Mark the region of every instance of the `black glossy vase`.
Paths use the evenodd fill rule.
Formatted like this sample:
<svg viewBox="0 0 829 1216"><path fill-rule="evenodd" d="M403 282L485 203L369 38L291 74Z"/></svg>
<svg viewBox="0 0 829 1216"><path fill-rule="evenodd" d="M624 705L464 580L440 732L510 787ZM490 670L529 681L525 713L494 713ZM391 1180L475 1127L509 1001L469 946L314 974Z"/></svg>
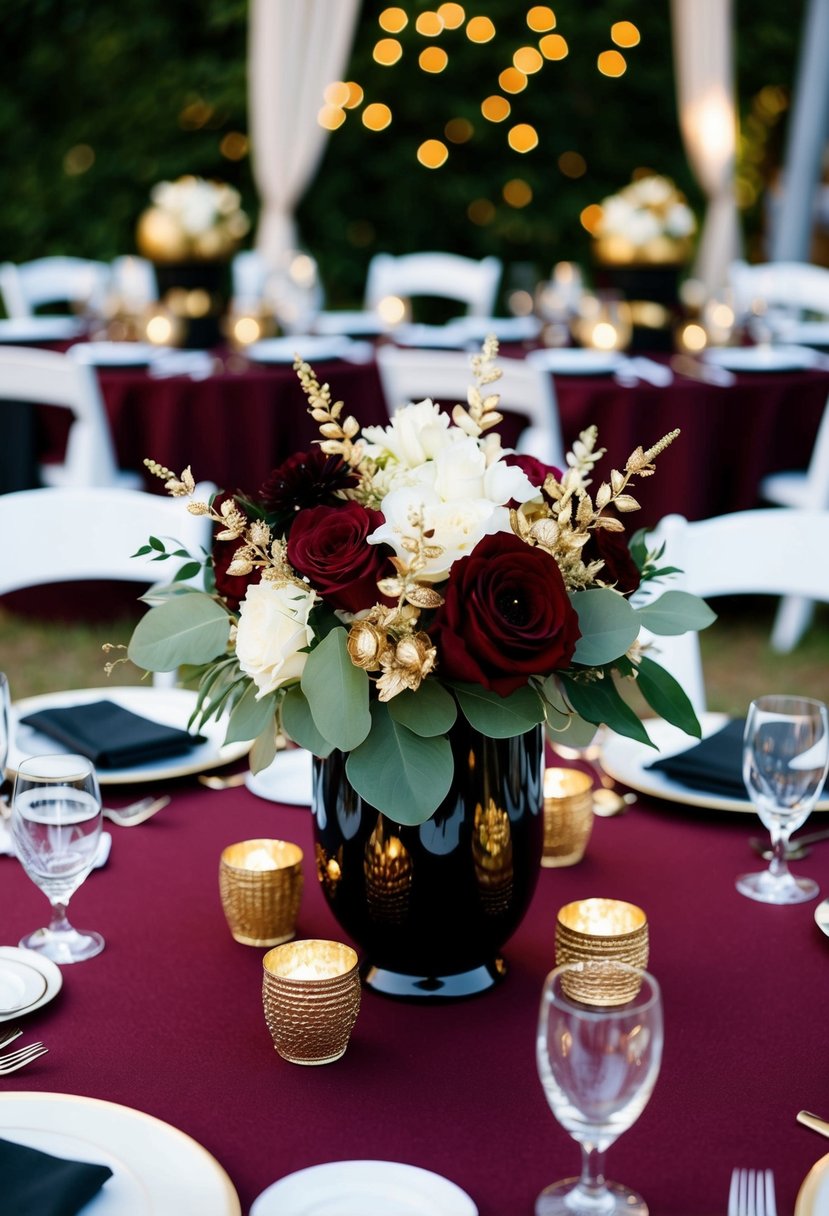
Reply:
<svg viewBox="0 0 829 1216"><path fill-rule="evenodd" d="M229 264L225 261L193 261L177 263L156 263L155 268L160 300L174 317L179 335L177 344L186 349L212 349L222 342L222 322L227 309L231 290Z"/></svg>
<svg viewBox="0 0 829 1216"><path fill-rule="evenodd" d="M499 951L526 915L539 873L543 839L543 782L544 740L541 726L512 739L489 739L459 720L449 735L456 771L449 794L430 820L416 827L400 825L365 802L352 789L345 772L345 756L338 752L314 763L313 804L318 875L331 910L341 927L361 949L363 983L373 990L392 997L436 1001L471 996L488 990L507 973Z"/></svg>

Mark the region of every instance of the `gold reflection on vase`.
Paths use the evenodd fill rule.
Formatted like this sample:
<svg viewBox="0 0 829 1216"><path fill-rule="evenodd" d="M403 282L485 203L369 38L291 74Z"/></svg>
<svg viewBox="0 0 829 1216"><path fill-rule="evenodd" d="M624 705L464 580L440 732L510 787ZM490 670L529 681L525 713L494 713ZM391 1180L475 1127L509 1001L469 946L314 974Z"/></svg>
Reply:
<svg viewBox="0 0 829 1216"><path fill-rule="evenodd" d="M409 852L398 837L390 833L383 817L379 815L377 823L365 846L364 863L367 902L373 920L399 924L405 919L408 909L412 879L413 863Z"/></svg>
<svg viewBox="0 0 829 1216"><path fill-rule="evenodd" d="M505 810L497 806L490 797L485 810L479 802L475 809L472 849L475 872L483 905L488 914L496 916L506 912L511 903L513 887L513 850L510 820Z"/></svg>
<svg viewBox="0 0 829 1216"><path fill-rule="evenodd" d="M315 847L315 855L318 877L321 884L330 898L334 896L342 876L342 848L338 849L336 857L330 857L318 842Z"/></svg>

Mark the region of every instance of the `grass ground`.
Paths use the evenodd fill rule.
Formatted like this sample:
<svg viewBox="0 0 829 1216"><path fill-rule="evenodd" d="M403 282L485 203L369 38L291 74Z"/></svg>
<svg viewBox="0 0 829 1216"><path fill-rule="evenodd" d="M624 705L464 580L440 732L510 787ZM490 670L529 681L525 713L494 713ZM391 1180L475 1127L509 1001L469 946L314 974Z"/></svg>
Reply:
<svg viewBox="0 0 829 1216"><path fill-rule="evenodd" d="M773 601L748 599L717 603L718 621L700 636L709 709L736 715L744 713L749 700L762 693L787 692L829 700L829 608L819 608L811 629L792 655L774 655L768 644L774 610ZM120 613L104 620L82 624L32 620L31 615L0 609L0 669L7 673L13 699L63 689L139 683L142 675L128 664L120 665L109 681L103 670L105 657L101 649L103 642L126 643L141 607L131 612Z"/></svg>

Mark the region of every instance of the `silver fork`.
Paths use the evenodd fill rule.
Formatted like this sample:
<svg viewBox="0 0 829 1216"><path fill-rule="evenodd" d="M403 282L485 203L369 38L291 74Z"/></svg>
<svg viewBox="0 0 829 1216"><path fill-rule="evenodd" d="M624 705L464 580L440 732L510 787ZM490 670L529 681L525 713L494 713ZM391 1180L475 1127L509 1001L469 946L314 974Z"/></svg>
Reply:
<svg viewBox="0 0 829 1216"><path fill-rule="evenodd" d="M18 1027L11 1028L7 1031L0 1033L0 1049L7 1047L12 1042L22 1034L22 1030Z"/></svg>
<svg viewBox="0 0 829 1216"><path fill-rule="evenodd" d="M773 1170L755 1170L735 1168L732 1173L728 1203L728 1216L777 1216L773 1174Z"/></svg>
<svg viewBox="0 0 829 1216"><path fill-rule="evenodd" d="M48 1049L42 1043L38 1042L9 1053L0 1057L0 1075L7 1075L16 1071L46 1053Z"/></svg>
<svg viewBox="0 0 829 1216"><path fill-rule="evenodd" d="M111 808L104 806L102 810L104 816L119 826L126 827L134 826L144 822L169 804L171 800L170 795L162 795L157 797L147 796L121 808Z"/></svg>

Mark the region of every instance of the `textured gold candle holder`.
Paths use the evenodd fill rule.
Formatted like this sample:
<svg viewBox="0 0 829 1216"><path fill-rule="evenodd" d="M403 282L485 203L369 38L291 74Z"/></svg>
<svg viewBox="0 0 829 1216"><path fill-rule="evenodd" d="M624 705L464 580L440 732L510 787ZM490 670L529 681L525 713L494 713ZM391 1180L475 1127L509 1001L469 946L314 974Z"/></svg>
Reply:
<svg viewBox="0 0 829 1216"><path fill-rule="evenodd" d="M548 867L572 866L582 859L592 831L594 817L593 806L593 781L589 774L577 769L546 768L544 778L544 839L541 865Z"/></svg>
<svg viewBox="0 0 829 1216"><path fill-rule="evenodd" d="M219 876L221 902L230 931L237 942L254 946L274 946L293 939L303 889L302 850L291 842L266 839L252 839L229 845L221 854Z"/></svg>
<svg viewBox="0 0 829 1216"><path fill-rule="evenodd" d="M319 1065L336 1061L344 1054L360 1008L361 992L357 954L351 947L332 941L309 939L282 945L268 951L263 960L263 1002L266 1022L278 1054L289 1062L306 1065Z"/></svg>
<svg viewBox="0 0 829 1216"><path fill-rule="evenodd" d="M620 962L638 969L646 969L649 956L649 942L647 918L642 909L627 902L601 898L591 898L570 903L560 909L557 916L555 942L556 965L585 962ZM587 968L582 972L568 977L569 996L586 1004L603 1005L623 1004L635 997L639 989L639 979L636 975L607 968Z"/></svg>

